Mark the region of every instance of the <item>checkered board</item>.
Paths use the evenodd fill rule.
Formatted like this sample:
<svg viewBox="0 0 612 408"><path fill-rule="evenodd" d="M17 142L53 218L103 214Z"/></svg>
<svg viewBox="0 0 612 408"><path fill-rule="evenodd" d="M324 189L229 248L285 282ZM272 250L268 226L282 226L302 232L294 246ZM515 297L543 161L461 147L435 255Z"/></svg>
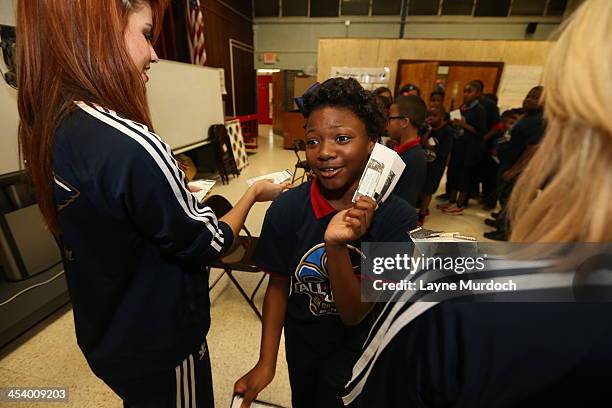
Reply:
<svg viewBox="0 0 612 408"><path fill-rule="evenodd" d="M240 170L248 165L248 159L244 142L241 127L240 121L237 119L226 121L225 125L228 132L232 148L232 152L236 162L237 168Z"/></svg>

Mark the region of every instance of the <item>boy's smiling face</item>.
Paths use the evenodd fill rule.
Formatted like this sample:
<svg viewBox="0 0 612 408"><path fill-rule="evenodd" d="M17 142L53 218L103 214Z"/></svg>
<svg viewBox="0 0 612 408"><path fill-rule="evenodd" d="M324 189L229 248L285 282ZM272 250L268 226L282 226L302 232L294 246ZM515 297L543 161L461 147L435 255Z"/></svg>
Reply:
<svg viewBox="0 0 612 408"><path fill-rule="evenodd" d="M345 108L328 106L317 109L309 115L306 126L306 157L309 165L317 177L324 192L330 193L333 197L325 197L329 199L342 199L348 192L351 196L356 188L368 158L374 146L375 142L368 137L365 125L356 114Z"/></svg>

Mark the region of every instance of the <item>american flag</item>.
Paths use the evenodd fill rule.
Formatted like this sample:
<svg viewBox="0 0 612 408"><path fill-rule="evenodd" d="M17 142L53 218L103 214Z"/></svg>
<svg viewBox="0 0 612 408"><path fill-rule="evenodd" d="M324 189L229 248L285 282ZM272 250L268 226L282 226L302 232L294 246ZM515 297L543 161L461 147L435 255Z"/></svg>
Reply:
<svg viewBox="0 0 612 408"><path fill-rule="evenodd" d="M204 28L203 13L200 4L200 0L187 0L186 3L187 10L186 11L188 42L190 52L191 62L197 65L204 65L206 61L206 57L204 33Z"/></svg>

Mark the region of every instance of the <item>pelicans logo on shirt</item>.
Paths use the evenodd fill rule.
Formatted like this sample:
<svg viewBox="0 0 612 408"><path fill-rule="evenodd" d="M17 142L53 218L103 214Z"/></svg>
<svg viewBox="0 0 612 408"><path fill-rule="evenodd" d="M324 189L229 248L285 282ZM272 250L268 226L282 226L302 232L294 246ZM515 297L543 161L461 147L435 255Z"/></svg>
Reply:
<svg viewBox="0 0 612 408"><path fill-rule="evenodd" d="M324 243L320 243L309 249L299 262L292 278L291 293L307 295L309 298L309 309L312 314L316 316L321 316L331 314L338 314L333 298L330 285L327 264L327 256ZM353 246L347 245L352 266L354 272L358 272L360 268L361 258L363 254L360 250Z"/></svg>

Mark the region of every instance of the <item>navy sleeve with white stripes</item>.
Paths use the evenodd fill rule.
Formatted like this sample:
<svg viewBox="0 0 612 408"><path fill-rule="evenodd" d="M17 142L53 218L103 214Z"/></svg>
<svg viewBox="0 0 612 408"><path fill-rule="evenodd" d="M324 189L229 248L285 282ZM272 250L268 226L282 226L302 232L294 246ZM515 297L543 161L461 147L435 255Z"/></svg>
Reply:
<svg viewBox="0 0 612 408"><path fill-rule="evenodd" d="M109 200L119 202L126 216L143 235L155 241L164 252L182 261L204 263L215 259L232 244L233 237L231 228L223 222L219 222L211 209L199 203L192 193L187 190L183 172L178 167L169 147L156 134L149 132L146 126L127 120L108 110L79 103L80 108L102 122L118 131L109 141L116 141L112 163L105 163L100 187Z"/></svg>

